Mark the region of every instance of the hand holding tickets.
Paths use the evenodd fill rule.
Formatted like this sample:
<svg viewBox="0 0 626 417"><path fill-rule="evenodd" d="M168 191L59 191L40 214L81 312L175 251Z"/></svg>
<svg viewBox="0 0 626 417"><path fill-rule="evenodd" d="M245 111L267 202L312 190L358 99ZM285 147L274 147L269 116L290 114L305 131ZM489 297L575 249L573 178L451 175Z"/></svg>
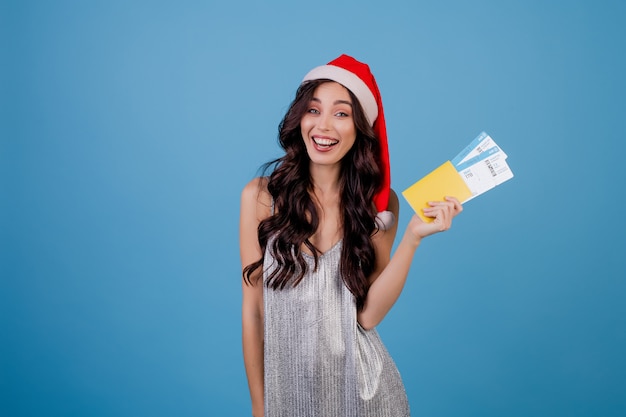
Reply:
<svg viewBox="0 0 626 417"><path fill-rule="evenodd" d="M482 132L452 160L448 161L402 192L403 195L416 213L426 222L432 222L432 218L424 216L422 209L428 207L428 201L442 201L445 196L452 196L464 203L506 181L513 178L513 174L506 162L507 155L498 147L490 136Z"/></svg>

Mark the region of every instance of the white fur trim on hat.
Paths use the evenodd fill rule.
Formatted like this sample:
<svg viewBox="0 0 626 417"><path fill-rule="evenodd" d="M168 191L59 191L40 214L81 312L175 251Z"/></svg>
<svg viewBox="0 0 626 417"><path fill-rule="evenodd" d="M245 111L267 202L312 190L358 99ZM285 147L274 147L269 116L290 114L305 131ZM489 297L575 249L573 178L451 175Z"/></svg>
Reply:
<svg viewBox="0 0 626 417"><path fill-rule="evenodd" d="M390 230L395 223L395 215L390 211L386 211L378 212L375 221L379 229L385 231Z"/></svg>
<svg viewBox="0 0 626 417"><path fill-rule="evenodd" d="M320 79L328 79L339 83L350 90L356 96L364 110L368 121L372 127L378 115L378 106L374 95L365 83L355 74L343 68L332 65L324 65L312 69L304 78L301 82Z"/></svg>

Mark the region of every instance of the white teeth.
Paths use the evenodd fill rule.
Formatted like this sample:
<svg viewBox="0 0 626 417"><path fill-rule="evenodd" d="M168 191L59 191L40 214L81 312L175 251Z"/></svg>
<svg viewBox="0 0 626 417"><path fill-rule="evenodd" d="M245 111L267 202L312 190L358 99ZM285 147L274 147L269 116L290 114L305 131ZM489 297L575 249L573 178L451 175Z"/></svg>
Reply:
<svg viewBox="0 0 626 417"><path fill-rule="evenodd" d="M314 137L313 139L315 142L317 144L321 146L330 146L335 144L339 142L337 140L327 139L318 138Z"/></svg>

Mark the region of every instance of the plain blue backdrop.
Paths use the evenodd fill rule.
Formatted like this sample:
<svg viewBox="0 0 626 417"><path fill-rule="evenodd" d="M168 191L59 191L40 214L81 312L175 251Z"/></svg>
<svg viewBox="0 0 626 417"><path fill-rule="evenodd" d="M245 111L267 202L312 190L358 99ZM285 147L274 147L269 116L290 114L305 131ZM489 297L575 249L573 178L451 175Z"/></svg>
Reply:
<svg viewBox="0 0 626 417"><path fill-rule="evenodd" d="M449 232L427 239L419 250L402 297L378 329L403 375L414 416L435 417L488 416L626 416L626 246L624 212L626 117L626 7L622 1L324 1L155 1L1 1L0 6L1 83L0 88L0 416L247 416L251 412L240 346L240 269L238 249L239 192L263 163L281 154L276 141L277 126L305 72L346 52L371 65L382 92L389 132L393 187L399 192L459 151L478 133L485 129L507 153L516 178L470 202ZM400 227L405 228L412 211L402 200Z"/></svg>

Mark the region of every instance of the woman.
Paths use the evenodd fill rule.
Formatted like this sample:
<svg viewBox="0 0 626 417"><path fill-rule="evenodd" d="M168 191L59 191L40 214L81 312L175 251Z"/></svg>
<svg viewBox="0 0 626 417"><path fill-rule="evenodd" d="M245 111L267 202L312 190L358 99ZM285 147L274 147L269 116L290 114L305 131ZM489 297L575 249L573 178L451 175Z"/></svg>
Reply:
<svg viewBox="0 0 626 417"><path fill-rule="evenodd" d="M314 69L306 75L279 128L279 140L286 154L275 162L271 176L252 180L242 192L240 227L240 248L244 279L242 308L243 350L254 416L319 417L353 416L400 417L409 415L408 402L399 373L375 330L400 295L415 251L424 237L448 229L454 216L461 212L462 206L454 197L432 203L424 212L433 222L424 222L414 214L393 256L391 250L396 233L399 204L396 194L389 188L389 168L386 132L382 103L376 82L367 65L343 54L328 64Z"/></svg>

